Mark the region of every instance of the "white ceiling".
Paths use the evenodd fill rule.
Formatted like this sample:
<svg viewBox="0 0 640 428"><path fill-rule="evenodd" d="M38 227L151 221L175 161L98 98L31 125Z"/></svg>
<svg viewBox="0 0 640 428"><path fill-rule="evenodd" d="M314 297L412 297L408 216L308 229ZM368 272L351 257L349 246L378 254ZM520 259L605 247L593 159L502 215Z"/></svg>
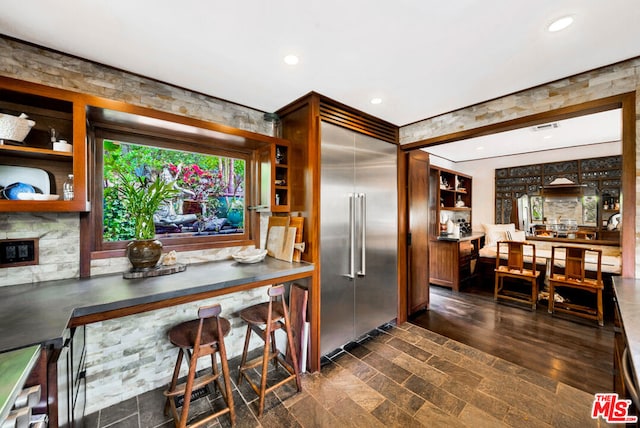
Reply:
<svg viewBox="0 0 640 428"><path fill-rule="evenodd" d="M371 0L240 0L236 1L194 0L169 1L165 0L0 0L0 33L265 111L274 111L312 90L400 126L405 124L640 55L640 2L636 0L519 0L393 1ZM569 14L575 17L574 25L556 34L545 30L553 19ZM301 57L298 66L287 66L281 59L290 52ZM374 106L368 101L373 97L382 97L383 103Z"/></svg>
<svg viewBox="0 0 640 428"><path fill-rule="evenodd" d="M558 121L518 129L429 147L422 150L444 159L454 162L459 162L498 157L566 148L578 147L588 145L621 141L622 135L622 118L620 109L616 109L599 113ZM577 158L583 155L577 154Z"/></svg>

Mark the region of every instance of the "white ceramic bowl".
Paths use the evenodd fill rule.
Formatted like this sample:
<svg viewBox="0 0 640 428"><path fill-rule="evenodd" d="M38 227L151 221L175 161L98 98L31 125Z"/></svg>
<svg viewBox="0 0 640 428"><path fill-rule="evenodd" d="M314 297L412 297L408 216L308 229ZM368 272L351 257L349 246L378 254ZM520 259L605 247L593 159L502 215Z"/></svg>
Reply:
<svg viewBox="0 0 640 428"><path fill-rule="evenodd" d="M71 153L73 150L73 146L65 141L63 140L59 140L61 141L54 142L53 145L53 150L55 151L59 151Z"/></svg>
<svg viewBox="0 0 640 428"><path fill-rule="evenodd" d="M240 263L256 263L262 261L265 257L267 253L267 249L250 249L248 250L244 250L234 254L232 256L234 260Z"/></svg>

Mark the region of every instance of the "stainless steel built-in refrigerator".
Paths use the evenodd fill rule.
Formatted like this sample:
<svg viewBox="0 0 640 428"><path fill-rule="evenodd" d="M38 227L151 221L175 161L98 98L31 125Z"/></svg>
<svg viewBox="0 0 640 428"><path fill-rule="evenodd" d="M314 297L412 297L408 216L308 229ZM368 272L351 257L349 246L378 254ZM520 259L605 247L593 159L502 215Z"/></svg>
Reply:
<svg viewBox="0 0 640 428"><path fill-rule="evenodd" d="M325 355L377 327L396 318L397 314L397 153L395 145L324 122L321 127L321 243L321 354Z"/></svg>

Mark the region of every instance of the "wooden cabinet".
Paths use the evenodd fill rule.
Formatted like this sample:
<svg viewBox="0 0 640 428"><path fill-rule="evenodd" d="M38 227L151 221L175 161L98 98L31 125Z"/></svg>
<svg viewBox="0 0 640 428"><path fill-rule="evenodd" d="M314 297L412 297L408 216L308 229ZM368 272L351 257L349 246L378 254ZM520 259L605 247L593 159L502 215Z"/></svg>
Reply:
<svg viewBox="0 0 640 428"><path fill-rule="evenodd" d="M59 200L14 200L0 199L0 212L57 211L88 211L86 180L86 114L80 94L7 78L0 77L0 113L17 116L23 113L36 123L21 144L5 140L0 147L0 165L5 167L7 176L0 177L3 186L9 185L13 178L8 176L18 170L9 167L32 168L28 170L20 170L27 174L38 173L48 175L49 194L59 195ZM63 201L63 183L71 173L74 178L74 199L67 201ZM72 144L72 152L57 151L53 150L52 135L57 140L65 140ZM47 181L39 178L38 182Z"/></svg>
<svg viewBox="0 0 640 428"><path fill-rule="evenodd" d="M471 235L470 230L472 207L472 177L461 173L437 167L430 167L430 206L429 279L430 283L453 288L457 292L462 282L473 277L480 247L481 234ZM461 235L455 238L446 232L446 223L450 220L461 228Z"/></svg>
<svg viewBox="0 0 640 428"><path fill-rule="evenodd" d="M35 367L25 382L25 387L41 385L41 399L32 409L34 415L47 415L50 428L84 426L83 422L86 398L86 361L85 326L78 326L64 331L61 345L43 345L40 357Z"/></svg>
<svg viewBox="0 0 640 428"><path fill-rule="evenodd" d="M259 155L260 161L260 198L259 211L282 212L290 212L290 196L289 187L290 183L289 162L289 145L287 141L282 140L261 150Z"/></svg>
<svg viewBox="0 0 640 428"><path fill-rule="evenodd" d="M456 240L450 239L432 239L430 243L429 267L430 283L451 288L458 292L462 283L475 277L476 272L475 268L479 257L479 251L481 244L482 234L476 234Z"/></svg>
<svg viewBox="0 0 640 428"><path fill-rule="evenodd" d="M471 195L472 177L453 171L436 167L431 167L430 174L430 191L434 193L435 204L433 204L432 215L433 221L431 235L436 236L441 235L441 228L442 220L446 218L444 225L449 218L455 223L471 223L471 206L472 202Z"/></svg>

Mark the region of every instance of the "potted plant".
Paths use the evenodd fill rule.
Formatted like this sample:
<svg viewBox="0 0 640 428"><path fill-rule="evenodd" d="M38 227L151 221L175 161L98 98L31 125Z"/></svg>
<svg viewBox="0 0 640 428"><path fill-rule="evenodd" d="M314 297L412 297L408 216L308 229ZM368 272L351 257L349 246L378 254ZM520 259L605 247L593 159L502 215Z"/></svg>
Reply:
<svg viewBox="0 0 640 428"><path fill-rule="evenodd" d="M174 186L173 182L164 181L158 177L152 180L150 172L136 170L134 178L122 173L118 173L119 181L118 192L122 198L123 203L134 223L134 237L127 247L127 256L135 269L145 269L152 268L157 264L162 252L162 243L155 239L155 230L154 215L163 203L177 196L179 192Z"/></svg>

